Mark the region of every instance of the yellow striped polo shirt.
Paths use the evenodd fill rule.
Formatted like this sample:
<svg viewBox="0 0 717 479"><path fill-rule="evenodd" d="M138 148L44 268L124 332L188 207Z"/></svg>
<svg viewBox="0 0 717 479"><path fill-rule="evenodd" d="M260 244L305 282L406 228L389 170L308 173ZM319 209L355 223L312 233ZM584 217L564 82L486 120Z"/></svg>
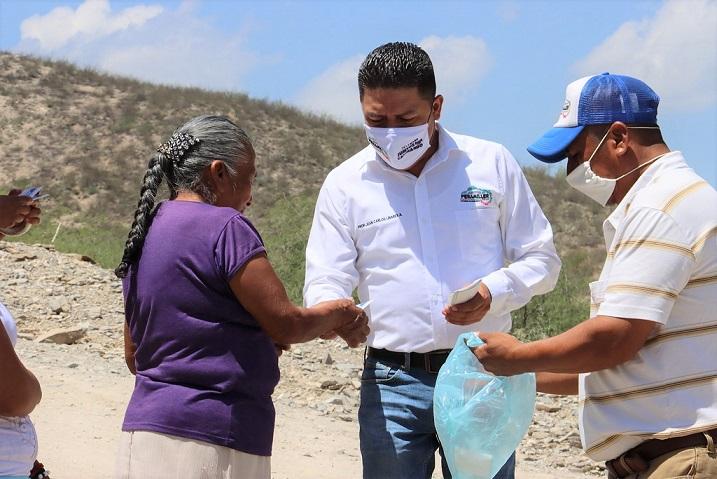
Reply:
<svg viewBox="0 0 717 479"><path fill-rule="evenodd" d="M582 442L588 456L599 461L610 460L646 440L681 436L717 427L717 191L687 165L682 154L676 151L667 154L648 167L603 225L608 254L599 280L591 284L591 316L607 316L655 321L656 328L634 359L613 368L580 375L580 398L579 417Z"/></svg>

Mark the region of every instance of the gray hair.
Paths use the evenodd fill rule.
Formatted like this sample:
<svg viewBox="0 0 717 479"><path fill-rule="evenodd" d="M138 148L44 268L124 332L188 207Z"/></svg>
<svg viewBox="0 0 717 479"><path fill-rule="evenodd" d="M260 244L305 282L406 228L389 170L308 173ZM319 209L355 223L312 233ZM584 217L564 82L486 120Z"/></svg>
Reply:
<svg viewBox="0 0 717 479"><path fill-rule="evenodd" d="M150 159L142 184L139 200L132 225L130 229L121 262L115 270L115 274L121 278L125 277L131 264L135 262L141 251L148 230L154 215L156 196L162 179L166 179L170 194L170 198L174 199L180 191L189 191L197 193L208 203L213 204L216 200L216 195L202 180L204 172L213 161L222 161L233 178L251 161L255 154L251 141L246 133L227 117L206 115L193 118L179 128L174 132L187 134L200 141L193 145L177 160L159 151Z"/></svg>

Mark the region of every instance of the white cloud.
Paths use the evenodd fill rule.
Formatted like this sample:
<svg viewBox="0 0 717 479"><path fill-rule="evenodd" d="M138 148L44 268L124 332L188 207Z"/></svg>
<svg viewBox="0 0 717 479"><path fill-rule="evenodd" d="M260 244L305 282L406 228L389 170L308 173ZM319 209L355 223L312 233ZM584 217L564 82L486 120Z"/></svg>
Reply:
<svg viewBox="0 0 717 479"><path fill-rule="evenodd" d="M311 80L299 93L295 102L301 107L309 111L319 114L326 114L342 122L355 124L364 122L359 102L358 81L358 72L365 55L355 55L355 56L333 65Z"/></svg>
<svg viewBox="0 0 717 479"><path fill-rule="evenodd" d="M161 14L163 10L162 6L141 5L127 8L116 14L112 14L109 0L87 0L75 10L67 7L57 7L45 15L35 15L23 21L21 25L21 37L26 40L35 40L43 50L50 52L63 47L74 38L83 37L87 40L94 38L106 36L116 32L142 26L149 20Z"/></svg>
<svg viewBox="0 0 717 479"><path fill-rule="evenodd" d="M641 79L647 83L661 96L661 107L678 110L700 110L717 103L717 0L670 0L665 2L652 18L624 23L616 31L581 60L574 65L573 70L577 76L596 74L606 71L630 75Z"/></svg>
<svg viewBox="0 0 717 479"><path fill-rule="evenodd" d="M472 36L458 37L446 37L430 36L418 42L430 56L434 66L438 92L450 99L451 104L458 103L477 87L480 81L490 69L492 61L488 48L483 40ZM357 124L363 122L359 101L357 81L358 70L366 54L359 54L331 66L308 82L296 97L296 104L315 113L326 114L343 122Z"/></svg>
<svg viewBox="0 0 717 479"><path fill-rule="evenodd" d="M443 94L448 97L451 103L458 103L470 92L476 90L480 81L487 73L492 65L492 59L486 44L482 39L471 36L459 37L444 37L430 36L420 41L420 46L426 50L433 62L436 79L438 93Z"/></svg>
<svg viewBox="0 0 717 479"><path fill-rule="evenodd" d="M185 1L174 10L166 10L156 5L145 5L127 8L117 12L112 11L108 0L87 0L75 10L65 7L58 7L43 16L34 16L24 21L21 26L22 38L17 51L68 60L78 64L158 83L187 86L195 86L216 90L238 90L246 73L260 64L272 62L273 58L265 56L261 58L246 47L246 25L231 35L220 31L196 14L196 2Z"/></svg>

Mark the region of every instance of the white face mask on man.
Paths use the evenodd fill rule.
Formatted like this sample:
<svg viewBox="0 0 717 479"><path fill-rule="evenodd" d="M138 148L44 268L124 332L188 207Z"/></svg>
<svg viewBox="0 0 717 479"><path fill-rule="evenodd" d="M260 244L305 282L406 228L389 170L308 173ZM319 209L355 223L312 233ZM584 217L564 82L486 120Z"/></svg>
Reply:
<svg viewBox="0 0 717 479"><path fill-rule="evenodd" d="M407 170L417 163L430 146L429 122L432 110L426 123L415 127L381 128L364 125L368 142L373 146L379 156L391 167L398 170Z"/></svg>
<svg viewBox="0 0 717 479"><path fill-rule="evenodd" d="M665 155L663 154L658 156L614 179L604 178L596 174L591 168L590 163L610 132L609 128L587 161L580 164L572 171L566 177L567 182L574 188L592 199L603 206L606 206L615 189L617 181L627 176L635 171L648 165ZM660 129L656 127L627 127L630 129Z"/></svg>

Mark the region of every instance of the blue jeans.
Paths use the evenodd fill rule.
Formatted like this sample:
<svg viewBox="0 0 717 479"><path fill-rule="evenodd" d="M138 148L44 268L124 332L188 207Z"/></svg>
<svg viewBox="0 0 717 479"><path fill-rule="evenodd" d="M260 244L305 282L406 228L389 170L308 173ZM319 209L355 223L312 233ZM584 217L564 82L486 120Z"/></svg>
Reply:
<svg viewBox="0 0 717 479"><path fill-rule="evenodd" d="M360 395L359 421L360 431L360 446L362 457L364 479L430 479L435 466L435 452L438 448L441 457L441 466L444 479L450 479L451 475L436 434L433 418L433 393L437 375L413 368L407 370L396 364L367 358L364 365ZM515 459L514 453L494 479L514 479Z"/></svg>

